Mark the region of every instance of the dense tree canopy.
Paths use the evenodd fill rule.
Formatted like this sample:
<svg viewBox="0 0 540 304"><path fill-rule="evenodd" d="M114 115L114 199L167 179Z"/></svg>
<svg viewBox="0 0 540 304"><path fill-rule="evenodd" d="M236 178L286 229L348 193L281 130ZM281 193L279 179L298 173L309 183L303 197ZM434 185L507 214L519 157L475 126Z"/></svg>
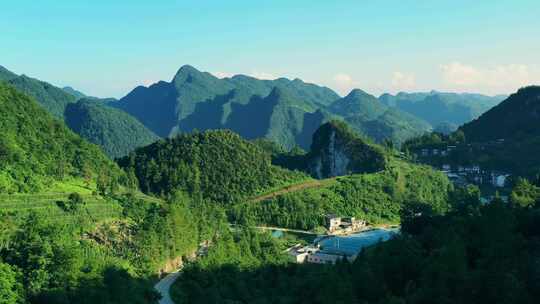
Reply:
<svg viewBox="0 0 540 304"><path fill-rule="evenodd" d="M240 138L240 136L229 131L209 131L187 135L180 135L176 137L159 141L149 146L138 149L133 153L120 160L120 165L128 172L133 171L139 180L140 186L144 192L167 195L177 190L182 190L221 203L231 203L246 197L295 180L305 178L304 174L291 172L271 165L270 157L257 146Z"/></svg>
<svg viewBox="0 0 540 304"><path fill-rule="evenodd" d="M104 151L109 157L114 158L122 157L139 147L145 146L158 140L158 137L133 117L123 111L104 105L100 100L84 99L67 106L64 115L67 126L72 130L88 141L101 146Z"/></svg>
<svg viewBox="0 0 540 304"><path fill-rule="evenodd" d="M37 191L43 188L48 182L69 177L86 178L96 180L99 174L106 175L117 181L123 174L101 151L98 147L86 142L69 130L59 121L55 119L38 105L35 101L8 85L0 84L0 128L2 132L0 139L0 192L5 193Z"/></svg>

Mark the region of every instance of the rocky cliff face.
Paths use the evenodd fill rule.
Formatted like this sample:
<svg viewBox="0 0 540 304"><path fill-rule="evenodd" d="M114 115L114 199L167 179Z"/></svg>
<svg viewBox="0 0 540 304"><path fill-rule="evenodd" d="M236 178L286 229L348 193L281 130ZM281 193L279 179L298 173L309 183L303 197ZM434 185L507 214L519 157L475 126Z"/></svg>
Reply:
<svg viewBox="0 0 540 304"><path fill-rule="evenodd" d="M327 148L322 150L319 156L315 157L312 162L311 171L314 176L318 178L321 178L333 176L347 175L347 169L351 160L345 152L344 146L340 143L336 145L336 131L331 131L329 140Z"/></svg>
<svg viewBox="0 0 540 304"><path fill-rule="evenodd" d="M339 176L356 173L369 173L383 170L386 164L386 158L383 151L378 147L367 143L350 131L346 124L338 121L331 121L321 126L315 133L313 137L313 142L310 153L307 155L308 159L307 163L309 172L316 178L325 178Z"/></svg>

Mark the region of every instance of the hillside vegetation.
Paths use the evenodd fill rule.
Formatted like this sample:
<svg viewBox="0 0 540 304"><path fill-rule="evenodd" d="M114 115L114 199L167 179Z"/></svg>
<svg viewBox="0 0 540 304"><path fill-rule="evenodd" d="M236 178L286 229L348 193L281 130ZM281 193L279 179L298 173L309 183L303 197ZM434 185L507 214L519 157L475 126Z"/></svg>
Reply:
<svg viewBox="0 0 540 304"><path fill-rule="evenodd" d="M325 225L325 214L336 214L344 216L353 216L366 220L371 224L386 223L398 223L400 219L400 212L409 202L421 202L429 206L439 214L445 213L448 209L447 203L449 194L453 187L444 174L437 172L426 166L411 165L401 161L394 160L384 172L345 176L323 184L319 187L311 187L297 191L269 197L265 200L256 203L250 201L235 205L231 214L231 219L236 222L247 224L265 225L307 230L317 229Z"/></svg>
<svg viewBox="0 0 540 304"><path fill-rule="evenodd" d="M100 100L87 99L83 98L76 103L70 104L67 106L64 114L66 123L69 128L90 142L99 145L109 157L114 158L122 157L139 147L145 146L158 140L159 138L133 117L123 111L104 105Z"/></svg>
<svg viewBox="0 0 540 304"><path fill-rule="evenodd" d="M23 75L19 76L0 66L0 81L4 81L18 90L37 101L39 105L56 118L65 121L70 129L89 141L100 146L110 158L124 156L138 147L149 144L159 138L150 131L136 119L125 112L106 106L106 103L114 102L114 98L102 99L87 97L82 93L70 87L60 88L43 81ZM80 98L84 100L77 103Z"/></svg>
<svg viewBox="0 0 540 304"><path fill-rule="evenodd" d="M508 98L492 109L488 111L475 120L462 126L460 129L464 132L466 139L470 142L486 141L499 139L520 140L540 136L540 86L531 86L522 88Z"/></svg>
<svg viewBox="0 0 540 304"><path fill-rule="evenodd" d="M219 225L223 226L224 216L211 205L203 201L195 202L181 194L170 195L168 200L164 201L141 194L137 189L136 180L128 178L98 147L85 141L71 131L60 121L55 119L32 99L6 84L0 84L0 127L3 132L0 141L0 303L56 304L61 303L96 303L113 304L156 303L158 297L152 287L153 277L167 264L178 265L179 257L192 255L202 240L209 240Z"/></svg>
<svg viewBox="0 0 540 304"><path fill-rule="evenodd" d="M248 201L234 205L229 214L232 221L248 225L252 224L284 227L296 229L313 230L325 225L325 214L335 214L346 216L353 216L366 220L371 223L399 223L400 214L404 206L412 202L420 202L428 206L438 214L444 214L448 209L448 199L453 187L445 175L426 166L412 164L396 156L395 151L365 141L351 130L343 122L332 121L323 125L315 132L311 151L304 155L285 156L285 162L278 154L273 157L286 164L294 161L306 164L305 170L317 178L338 177L331 179L326 179L314 184L309 182L289 187L264 196L260 199Z"/></svg>
<svg viewBox="0 0 540 304"><path fill-rule="evenodd" d="M289 171L272 165L270 157L257 146L243 139L233 132L220 130L182 135L162 140L143 148L138 149L133 153L121 159L119 163L128 172L133 172L138 179L142 191L159 195L168 195L180 190L220 203L231 203L277 186L283 185L301 179L307 178L304 174Z"/></svg>
<svg viewBox="0 0 540 304"><path fill-rule="evenodd" d="M0 193L29 192L36 192L42 190L54 181L61 181L66 178L77 178L95 182L99 179L117 182L124 175L121 170L104 155L97 146L87 143L40 107L35 101L8 85L0 84L0 128L2 132L0 139Z"/></svg>

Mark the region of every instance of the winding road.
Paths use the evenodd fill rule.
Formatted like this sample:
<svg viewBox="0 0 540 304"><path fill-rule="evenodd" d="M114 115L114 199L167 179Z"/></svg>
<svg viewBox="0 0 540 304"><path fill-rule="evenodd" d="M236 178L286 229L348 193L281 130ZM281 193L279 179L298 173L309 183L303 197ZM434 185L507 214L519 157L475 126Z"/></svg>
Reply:
<svg viewBox="0 0 540 304"><path fill-rule="evenodd" d="M170 288L172 285L180 275L181 274L181 270L177 270L177 271L169 274L159 281L154 287L160 294L162 297L160 301L159 300L159 304L175 304L172 299L170 295Z"/></svg>

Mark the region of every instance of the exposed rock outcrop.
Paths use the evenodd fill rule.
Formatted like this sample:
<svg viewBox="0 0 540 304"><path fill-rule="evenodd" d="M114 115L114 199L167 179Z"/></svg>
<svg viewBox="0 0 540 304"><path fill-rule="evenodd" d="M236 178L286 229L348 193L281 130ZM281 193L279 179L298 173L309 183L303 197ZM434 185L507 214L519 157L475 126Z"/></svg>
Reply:
<svg viewBox="0 0 540 304"><path fill-rule="evenodd" d="M384 169L386 164L386 158L383 150L377 146L369 144L353 133L344 122L336 121L331 121L321 126L315 133L313 137L313 142L310 153L307 156L308 169L311 175L317 178L325 178L339 176L356 173L370 173L379 171Z"/></svg>

